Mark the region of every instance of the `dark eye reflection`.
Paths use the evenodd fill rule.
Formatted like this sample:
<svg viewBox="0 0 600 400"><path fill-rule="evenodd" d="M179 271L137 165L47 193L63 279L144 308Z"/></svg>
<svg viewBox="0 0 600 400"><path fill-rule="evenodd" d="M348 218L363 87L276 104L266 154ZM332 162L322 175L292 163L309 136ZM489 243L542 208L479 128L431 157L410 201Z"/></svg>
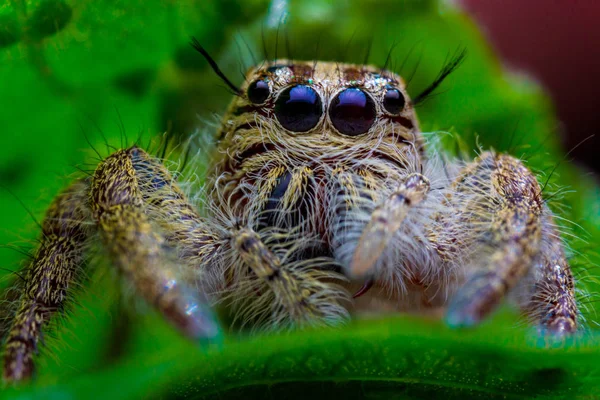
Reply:
<svg viewBox="0 0 600 400"><path fill-rule="evenodd" d="M279 96L275 104L275 115L279 122L284 128L294 132L305 132L315 127L321 118L323 112L321 99L314 89L305 85L298 85L285 89Z"/></svg>
<svg viewBox="0 0 600 400"><path fill-rule="evenodd" d="M354 136L362 134L368 131L375 121L376 115L375 103L370 96L360 89L356 88L348 88L336 95L330 104L329 115L332 123L336 130L345 135Z"/></svg>

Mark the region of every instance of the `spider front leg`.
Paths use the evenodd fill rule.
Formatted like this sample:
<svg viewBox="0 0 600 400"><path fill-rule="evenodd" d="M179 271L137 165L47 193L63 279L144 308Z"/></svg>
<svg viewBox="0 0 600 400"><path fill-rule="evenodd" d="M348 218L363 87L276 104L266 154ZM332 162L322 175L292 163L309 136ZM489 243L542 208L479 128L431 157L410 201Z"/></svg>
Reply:
<svg viewBox="0 0 600 400"><path fill-rule="evenodd" d="M518 160L510 156L488 152L483 154L474 162L465 167L452 185L452 193L448 200L456 215L447 215L439 220L440 224L431 238L443 260L454 258L454 264L466 262L466 282L452 298L447 311L446 320L452 326L470 326L478 323L493 311L509 291L539 263L542 277L539 282L547 281L544 291L553 286L553 297L560 297L559 303L575 304L572 289L568 289L569 284L561 286L552 270L558 268L559 275L570 276L570 271L560 248L560 240L545 229L545 214L549 212L544 206L539 185L532 173ZM564 323L557 323L557 318L564 318L564 313L549 313L538 318L541 324L551 330L558 326L564 327ZM565 317L572 322L572 329L575 325L575 314ZM540 297L543 291L538 288L532 297ZM549 303L557 301L545 296ZM456 260L457 253L463 255ZM550 241L550 246L542 244Z"/></svg>
<svg viewBox="0 0 600 400"><path fill-rule="evenodd" d="M331 282L340 279L335 274L323 268L327 261L318 258L299 261L282 260L268 248L258 234L249 228L242 228L232 233L232 246L234 250L240 257L244 266L248 267L272 297L259 294L270 300L268 305L257 299L254 305L248 308L245 312L248 317L252 318L252 312L257 316L265 316L273 327L302 327L325 324L336 324L348 317L346 309L338 303L346 299L345 292Z"/></svg>
<svg viewBox="0 0 600 400"><path fill-rule="evenodd" d="M53 202L43 223L41 245L27 274L25 289L5 345L4 364L4 380L17 381L30 378L33 372L33 355L36 351L42 329L55 312L60 311L83 262L85 246L95 223L103 243L113 263L133 285L136 292L157 309L178 329L191 338L213 339L221 333L205 301L205 297L190 287L190 283L197 283L189 275L190 266L201 267L213 261L220 244L217 235L208 231L196 212L176 185L166 168L139 149L135 147L116 152L101 163L90 181L77 181Z"/></svg>
<svg viewBox="0 0 600 400"><path fill-rule="evenodd" d="M373 211L370 221L364 229L354 252L349 271L351 277L361 277L373 273L373 268L379 258L402 225L410 210L422 201L430 190L429 180L420 173L412 173L405 177L396 190L379 206Z"/></svg>
<svg viewBox="0 0 600 400"><path fill-rule="evenodd" d="M135 290L177 328L189 337L196 339L213 339L220 335L220 330L202 293L195 293L183 277L187 274L165 236L171 238L170 243L176 243L178 236L183 236L190 223L200 225L199 217L176 186L164 167L151 159L147 154L136 146L126 150L117 151L100 164L93 177L90 194L90 206L103 243L113 263L133 285ZM166 208L162 214L170 216L164 220L151 220L158 215L152 209Z"/></svg>

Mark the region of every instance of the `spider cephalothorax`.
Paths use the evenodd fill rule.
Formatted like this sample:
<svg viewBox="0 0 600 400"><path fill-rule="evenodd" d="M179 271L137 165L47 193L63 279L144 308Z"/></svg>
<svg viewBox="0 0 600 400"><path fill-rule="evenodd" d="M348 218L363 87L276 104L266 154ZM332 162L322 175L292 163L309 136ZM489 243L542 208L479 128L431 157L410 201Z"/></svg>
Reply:
<svg viewBox="0 0 600 400"><path fill-rule="evenodd" d="M40 330L54 312L60 309L75 279L89 241L99 239L113 263L133 285L135 291L185 334L194 338L215 338L220 330L211 310L215 305L231 312L236 323L257 328L336 324L357 313L401 311L443 313L451 326L471 326L486 318L505 297L513 301L542 331L557 335L571 334L578 328L572 276L549 209L545 206L537 180L521 161L508 155L484 152L470 164L451 160L425 141L403 80L393 73L367 66L334 63L279 60L251 68L241 89L226 81L237 93L219 128L203 195L184 193L162 163L137 147L119 150L101 162L92 177L75 182L53 202L43 226L42 244L28 272L24 291L6 343L4 378L12 381L30 377ZM201 198L201 205L187 199Z"/></svg>
<svg viewBox="0 0 600 400"><path fill-rule="evenodd" d="M419 167L423 151L422 139L414 111L400 77L371 67L331 63L292 63L286 60L278 60L249 71L247 84L241 89L247 95L234 99L221 128L217 150L217 167L210 181L220 195L234 202L235 214L248 215L244 210L251 209L250 215L257 215L265 225L273 225L274 219L287 219L289 224L281 227L290 228L296 225L309 224L318 236L327 240L329 199L334 193L337 180L348 180L341 188L359 191L357 179L367 186L363 189L376 189L384 181L396 181L409 169Z"/></svg>

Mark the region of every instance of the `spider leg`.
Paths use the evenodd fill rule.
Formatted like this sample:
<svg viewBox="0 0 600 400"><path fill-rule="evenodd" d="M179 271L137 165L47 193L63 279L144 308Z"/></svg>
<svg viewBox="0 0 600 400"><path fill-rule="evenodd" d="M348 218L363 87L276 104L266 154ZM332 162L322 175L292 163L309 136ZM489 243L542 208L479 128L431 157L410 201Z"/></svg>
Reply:
<svg viewBox="0 0 600 400"><path fill-rule="evenodd" d="M3 377L5 381L18 381L29 379L34 372L33 357L37 350L42 328L46 325L53 314L60 311L64 305L70 286L78 279L83 260L85 244L92 226L87 201L88 182L79 179L55 198L47 212L42 225L41 244L28 270L25 287L22 295L5 344Z"/></svg>
<svg viewBox="0 0 600 400"><path fill-rule="evenodd" d="M268 249L257 233L248 228L242 228L232 233L232 246L240 256L243 262L269 289L273 295L271 322L276 326L287 320L292 326L300 327L324 323L335 323L348 317L346 310L337 302L345 297L345 292L331 282L336 279L335 274L319 269L317 263L323 262L317 259L295 266L293 262L282 263L279 257Z"/></svg>
<svg viewBox="0 0 600 400"><path fill-rule="evenodd" d="M189 201L165 166L138 149L132 157L132 166L136 173L138 184L144 203L144 211L151 221L159 227L166 242L172 247L178 250L178 257L180 262L185 262L191 268L185 269L181 273L191 272L196 275L204 270L198 270L198 266L207 267L215 263L220 250L227 239L218 234L214 229L210 229L207 222L201 217L195 207L191 205ZM190 281L206 278L206 276L191 276L186 279Z"/></svg>
<svg viewBox="0 0 600 400"><path fill-rule="evenodd" d="M146 213L145 201L149 200L153 193L158 197L154 202L161 202L158 189L164 188L167 183L166 176L152 174L155 164L149 163L149 156L136 146L128 149L115 152L99 165L93 177L90 193L90 203L93 217L96 222L102 241L114 265L119 268L141 296L159 311L173 325L189 337L196 339L211 339L220 336L220 330L203 296L190 289L182 275L181 266L176 257L168 252L169 248L168 243L164 236L157 231L156 226ZM171 215L171 221L178 219L185 221L194 217L191 207L186 207L188 214L177 213L182 210L173 204L173 208L164 211ZM170 234L176 237L179 232L175 231Z"/></svg>
<svg viewBox="0 0 600 400"><path fill-rule="evenodd" d="M475 161L464 168L453 184L453 194L450 200L457 215L452 217L455 224L447 229L453 236L455 250L472 249L466 259L466 282L451 299L446 316L446 320L450 326L470 326L476 324L491 313L505 296L527 273L540 253L542 230L542 216L543 204L539 184L531 172L518 160L510 156L486 152ZM441 257L447 258L447 254Z"/></svg>
<svg viewBox="0 0 600 400"><path fill-rule="evenodd" d="M400 228L410 209L422 201L430 190L429 180L424 176L418 173L414 173L409 175L385 201L373 211L369 222L364 229L356 247L348 271L350 275L355 278L367 276L373 273L373 267L390 242L394 235Z"/></svg>
<svg viewBox="0 0 600 400"><path fill-rule="evenodd" d="M573 275L564 253L563 244L558 235L550 212L546 207L544 211L545 217L543 221L542 248L539 260L534 264L533 279L533 290L525 291L526 295L521 297L521 306L526 315L536 323L542 333L548 333L555 336L561 336L575 333L577 329L578 308L575 300Z"/></svg>
<svg viewBox="0 0 600 400"><path fill-rule="evenodd" d="M273 292L277 300L285 309L289 314L291 320L297 324L310 317L313 312L307 301L310 293L301 291L299 283L286 269L282 268L280 259L269 250L261 240L258 234L246 228L238 231L234 233L233 246L238 252L246 265L249 266L256 276L260 279L266 282L269 287Z"/></svg>

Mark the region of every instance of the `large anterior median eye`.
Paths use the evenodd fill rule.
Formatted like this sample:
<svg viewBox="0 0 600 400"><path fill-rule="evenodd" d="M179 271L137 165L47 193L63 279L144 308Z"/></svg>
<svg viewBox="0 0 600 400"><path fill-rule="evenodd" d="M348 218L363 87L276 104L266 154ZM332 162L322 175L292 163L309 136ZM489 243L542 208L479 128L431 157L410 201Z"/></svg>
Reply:
<svg viewBox="0 0 600 400"><path fill-rule="evenodd" d="M315 90L308 86L304 85L297 85L286 89L280 94L275 103L275 115L280 124L286 129L295 132L305 132L315 127L321 118L323 111L322 102Z"/></svg>
<svg viewBox="0 0 600 400"><path fill-rule="evenodd" d="M329 115L332 123L336 130L345 135L354 136L362 134L368 131L375 121L376 113L375 103L370 96L360 89L356 88L348 88L339 93L331 102L329 111Z"/></svg>

